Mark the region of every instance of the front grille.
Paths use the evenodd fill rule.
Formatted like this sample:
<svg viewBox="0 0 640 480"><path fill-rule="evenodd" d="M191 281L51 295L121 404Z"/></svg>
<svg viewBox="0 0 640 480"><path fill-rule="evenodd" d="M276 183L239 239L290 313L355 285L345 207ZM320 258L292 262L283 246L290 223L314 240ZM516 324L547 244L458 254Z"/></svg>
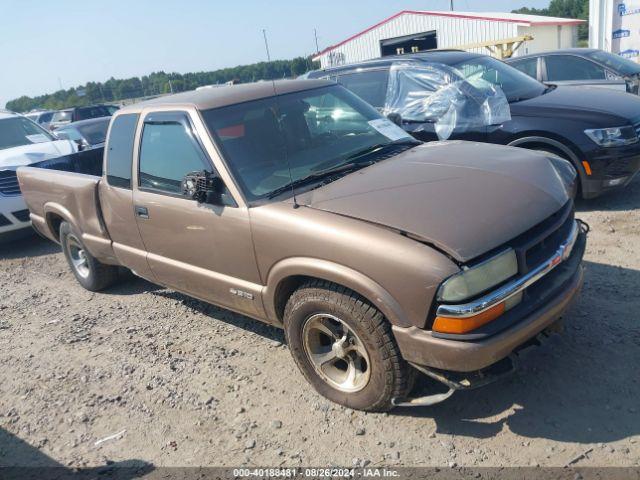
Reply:
<svg viewBox="0 0 640 480"><path fill-rule="evenodd" d="M20 195L20 191L17 176L15 171L11 170L7 170L3 171L0 171L0 194L7 196L15 196Z"/></svg>
<svg viewBox="0 0 640 480"><path fill-rule="evenodd" d="M5 227L3 226L11 225L12 223L9 219L4 216L5 215L0 214L0 227Z"/></svg>
<svg viewBox="0 0 640 480"><path fill-rule="evenodd" d="M22 222L26 222L30 220L30 211L27 209L16 211L11 214L17 219Z"/></svg>
<svg viewBox="0 0 640 480"><path fill-rule="evenodd" d="M570 234L574 222L573 202L569 201L564 207L550 217L523 234L510 243L513 247L516 253L518 260L519 274L525 274L542 263L553 255Z"/></svg>
<svg viewBox="0 0 640 480"><path fill-rule="evenodd" d="M635 130L639 137L640 135L640 122L636 123L634 123L633 126Z"/></svg>
<svg viewBox="0 0 640 480"><path fill-rule="evenodd" d="M572 230L573 224L573 215L569 215L563 224L540 242L529 248L526 252L526 263L528 270L530 270L536 267L549 258L557 251L560 246L569 236Z"/></svg>

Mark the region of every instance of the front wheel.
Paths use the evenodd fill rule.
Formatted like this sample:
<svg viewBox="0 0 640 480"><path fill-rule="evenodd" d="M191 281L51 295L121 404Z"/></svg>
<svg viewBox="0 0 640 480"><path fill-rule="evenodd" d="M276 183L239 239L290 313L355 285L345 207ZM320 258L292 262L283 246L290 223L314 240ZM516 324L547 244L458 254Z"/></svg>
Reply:
<svg viewBox="0 0 640 480"><path fill-rule="evenodd" d="M415 371L402 358L387 321L379 311L362 297L347 289L325 281L310 281L293 293L286 306L284 318L285 332L292 355L301 372L320 394L337 403L355 409L370 411L385 411L391 409L393 398L404 398L412 388Z"/></svg>
<svg viewBox="0 0 640 480"><path fill-rule="evenodd" d="M79 235L73 231L70 224L66 222L62 222L60 226L60 241L64 254L71 269L78 282L86 289L92 291L101 291L116 283L118 279L118 267L104 264L98 261L86 248L80 239Z"/></svg>

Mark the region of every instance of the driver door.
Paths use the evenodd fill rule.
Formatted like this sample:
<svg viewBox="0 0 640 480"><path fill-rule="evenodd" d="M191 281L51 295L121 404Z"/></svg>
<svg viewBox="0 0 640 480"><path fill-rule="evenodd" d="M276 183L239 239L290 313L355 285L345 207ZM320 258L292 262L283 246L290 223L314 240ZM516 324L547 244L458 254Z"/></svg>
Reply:
<svg viewBox="0 0 640 480"><path fill-rule="evenodd" d="M148 265L159 283L201 299L250 315L261 315L260 282L254 255L247 208L234 205L211 205L198 202L183 195L181 182L186 174L196 171L216 171L200 139L189 114L184 111L164 111L147 113L139 141L137 168L134 193L134 211L137 223L147 254ZM245 295L237 295L238 290Z"/></svg>

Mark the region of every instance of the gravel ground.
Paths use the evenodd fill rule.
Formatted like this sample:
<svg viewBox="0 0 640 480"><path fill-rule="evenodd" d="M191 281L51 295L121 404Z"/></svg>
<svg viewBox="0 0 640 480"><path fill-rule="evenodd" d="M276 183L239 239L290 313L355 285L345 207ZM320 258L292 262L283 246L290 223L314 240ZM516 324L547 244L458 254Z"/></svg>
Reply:
<svg viewBox="0 0 640 480"><path fill-rule="evenodd" d="M458 393L441 405L416 409L397 409L388 414L367 414L342 408L322 399L304 382L289 354L281 331L140 280L134 280L98 295L83 290L74 280L57 245L36 238L0 247L0 465L63 465L89 468L112 462L144 461L159 466L319 465L460 466L563 466L573 461L578 466L638 466L640 461L640 323L640 179L624 191L580 205L578 215L592 226L586 258L586 285L579 301L566 316L565 333L551 336L541 347L529 349L521 356L521 370L508 380L471 392ZM419 389L432 387L422 378Z"/></svg>

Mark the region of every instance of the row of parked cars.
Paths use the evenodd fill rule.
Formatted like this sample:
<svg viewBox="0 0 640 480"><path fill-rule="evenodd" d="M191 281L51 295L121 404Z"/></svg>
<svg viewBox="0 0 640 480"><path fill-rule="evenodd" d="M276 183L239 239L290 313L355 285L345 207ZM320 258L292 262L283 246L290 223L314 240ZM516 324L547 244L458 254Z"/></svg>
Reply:
<svg viewBox="0 0 640 480"><path fill-rule="evenodd" d="M118 107L114 105L93 105L89 106L77 107L55 111L35 111L25 114L26 117L35 122L44 128L53 131L74 122L96 118L105 117L110 117L114 112L118 110Z"/></svg>
<svg viewBox="0 0 640 480"><path fill-rule="evenodd" d="M0 111L0 242L18 238L31 231L29 212L24 203L19 188L16 173L16 168L23 165L32 165L58 158L80 151L103 147L111 116L118 108L110 105L94 105L96 106L80 107L54 112L37 112L24 115Z"/></svg>
<svg viewBox="0 0 640 480"><path fill-rule="evenodd" d="M488 384L514 370L513 353L530 344L541 331L553 329L581 289L588 226L575 217L574 200L578 192L587 199L629 183L640 167L640 97L623 91L543 83L494 58L460 51L435 52L388 58L309 73L305 78L202 89L128 106L115 113L110 124L105 155L96 162L74 163L73 159L102 150L95 149L70 155L64 172L21 166L16 174L35 229L61 246L75 279L85 288L96 292L119 282L124 268L161 285L283 328L293 359L309 383L325 397L352 408L379 412L400 405L433 405L458 391ZM411 389L417 371L445 384L448 392L415 396Z"/></svg>

